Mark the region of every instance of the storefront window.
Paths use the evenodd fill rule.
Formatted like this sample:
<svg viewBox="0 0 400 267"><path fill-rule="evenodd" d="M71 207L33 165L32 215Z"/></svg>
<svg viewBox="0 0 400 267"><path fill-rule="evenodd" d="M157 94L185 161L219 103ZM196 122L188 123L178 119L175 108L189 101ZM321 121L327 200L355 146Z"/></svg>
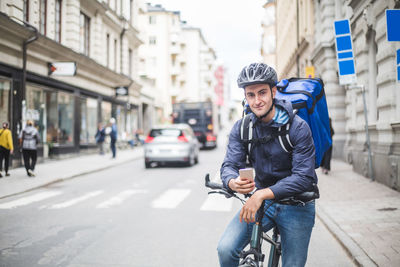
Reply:
<svg viewBox="0 0 400 267"><path fill-rule="evenodd" d="M37 128L39 132L41 139L42 144L46 139L46 106L43 100L43 90L39 88L28 86L27 88L26 107L26 111L25 120L33 120L34 124Z"/></svg>
<svg viewBox="0 0 400 267"><path fill-rule="evenodd" d="M118 132L118 139L122 140L126 140L127 138L126 128L125 121L126 123L125 117L126 119L125 111L123 107L124 106L117 105L116 108L116 120Z"/></svg>
<svg viewBox="0 0 400 267"><path fill-rule="evenodd" d="M0 123L4 122L9 120L9 100L10 92L10 81L0 78Z"/></svg>
<svg viewBox="0 0 400 267"><path fill-rule="evenodd" d="M58 143L58 119L57 98L57 94L54 92L47 91L46 93L45 91L46 105L46 111L47 129L46 133L47 133L46 139L47 143Z"/></svg>
<svg viewBox="0 0 400 267"><path fill-rule="evenodd" d="M80 142L81 144L90 143L95 143L95 136L97 129L97 100L90 98L82 98L81 101L81 121Z"/></svg>
<svg viewBox="0 0 400 267"><path fill-rule="evenodd" d="M59 92L58 95L58 111L59 127L58 144L73 144L74 122L74 105L73 96L68 94Z"/></svg>
<svg viewBox="0 0 400 267"><path fill-rule="evenodd" d="M112 111L112 104L109 102L103 102L101 103L102 113L102 120L105 124L106 126L109 122L111 117Z"/></svg>

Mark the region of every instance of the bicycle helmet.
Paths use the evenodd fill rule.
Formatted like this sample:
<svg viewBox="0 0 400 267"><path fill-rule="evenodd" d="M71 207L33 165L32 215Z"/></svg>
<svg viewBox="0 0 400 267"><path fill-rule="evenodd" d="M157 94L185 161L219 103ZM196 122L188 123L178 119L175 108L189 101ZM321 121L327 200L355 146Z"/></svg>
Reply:
<svg viewBox="0 0 400 267"><path fill-rule="evenodd" d="M271 88L275 86L277 82L277 76L276 72L273 68L266 64L262 63L253 63L243 68L237 80L238 88L244 88L249 85L258 84L268 84Z"/></svg>
<svg viewBox="0 0 400 267"><path fill-rule="evenodd" d="M243 68L237 80L238 88L244 88L247 86L257 84L269 84L272 99L272 103L270 107L266 113L258 117L260 120L267 116L273 109L275 103L275 99L273 98L273 94L272 89L277 83L277 76L276 72L273 68L266 64L262 63L253 63Z"/></svg>

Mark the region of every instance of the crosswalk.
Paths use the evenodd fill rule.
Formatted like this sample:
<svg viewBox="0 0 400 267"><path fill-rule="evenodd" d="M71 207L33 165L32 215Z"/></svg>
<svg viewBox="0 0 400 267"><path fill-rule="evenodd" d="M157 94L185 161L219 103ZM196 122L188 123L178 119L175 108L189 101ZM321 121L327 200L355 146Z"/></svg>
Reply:
<svg viewBox="0 0 400 267"><path fill-rule="evenodd" d="M136 196L153 195L151 191L143 189L136 189L129 189L118 192L107 192L107 190L96 190L77 195L73 195L57 190L48 190L43 192L33 193L27 196L21 196L21 197L10 201L0 200L0 212L3 210L11 210L31 205L37 203L38 210L57 210L64 209L84 204L92 208L101 210L115 208L122 205L132 203L130 200ZM149 202L150 207L154 209L178 209L186 201L190 199L190 203L199 202L197 197L192 197L199 194L199 189L181 188L171 188L159 193ZM229 212L232 210L233 199L227 199L221 195L208 195L204 194L204 197L199 205L199 210L204 211L225 212ZM131 201L137 201L137 199Z"/></svg>

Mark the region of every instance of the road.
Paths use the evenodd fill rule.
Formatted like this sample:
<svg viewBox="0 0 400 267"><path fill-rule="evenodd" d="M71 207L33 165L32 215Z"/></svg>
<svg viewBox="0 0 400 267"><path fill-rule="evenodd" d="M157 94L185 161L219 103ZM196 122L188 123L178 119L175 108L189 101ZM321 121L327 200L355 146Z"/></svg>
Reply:
<svg viewBox="0 0 400 267"><path fill-rule="evenodd" d="M239 202L219 196L208 196L204 185L204 174L208 172L213 178L218 171L224 152L224 145L215 150L200 151L200 163L192 167L169 166L145 169L143 160L137 160L102 171L79 177L26 193L0 200L0 266L24 267L29 266L68 266L73 267L100 266L136 266L140 267L177 266L201 267L208 266L218 266L216 247L219 237L234 214L242 206ZM310 246L307 266L354 266L342 248L317 218Z"/></svg>

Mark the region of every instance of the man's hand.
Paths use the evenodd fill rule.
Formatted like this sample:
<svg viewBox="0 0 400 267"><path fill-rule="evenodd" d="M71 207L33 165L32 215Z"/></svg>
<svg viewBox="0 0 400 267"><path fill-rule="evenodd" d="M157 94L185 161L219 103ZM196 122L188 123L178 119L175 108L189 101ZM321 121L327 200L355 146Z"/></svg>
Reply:
<svg viewBox="0 0 400 267"><path fill-rule="evenodd" d="M268 188L260 190L259 190L255 192L245 204L241 210L239 217L240 222L244 221L243 220L247 223L253 222L255 221L255 217L258 210L262 204L264 199L273 199L274 195L272 191Z"/></svg>
<svg viewBox="0 0 400 267"><path fill-rule="evenodd" d="M252 192L255 187L255 182L251 180L245 179L240 178L240 176L235 179L232 179L230 180L228 185L232 190L242 194L246 194Z"/></svg>
<svg viewBox="0 0 400 267"><path fill-rule="evenodd" d="M11 149L10 152L10 154L13 154L13 151L15 150Z"/></svg>

